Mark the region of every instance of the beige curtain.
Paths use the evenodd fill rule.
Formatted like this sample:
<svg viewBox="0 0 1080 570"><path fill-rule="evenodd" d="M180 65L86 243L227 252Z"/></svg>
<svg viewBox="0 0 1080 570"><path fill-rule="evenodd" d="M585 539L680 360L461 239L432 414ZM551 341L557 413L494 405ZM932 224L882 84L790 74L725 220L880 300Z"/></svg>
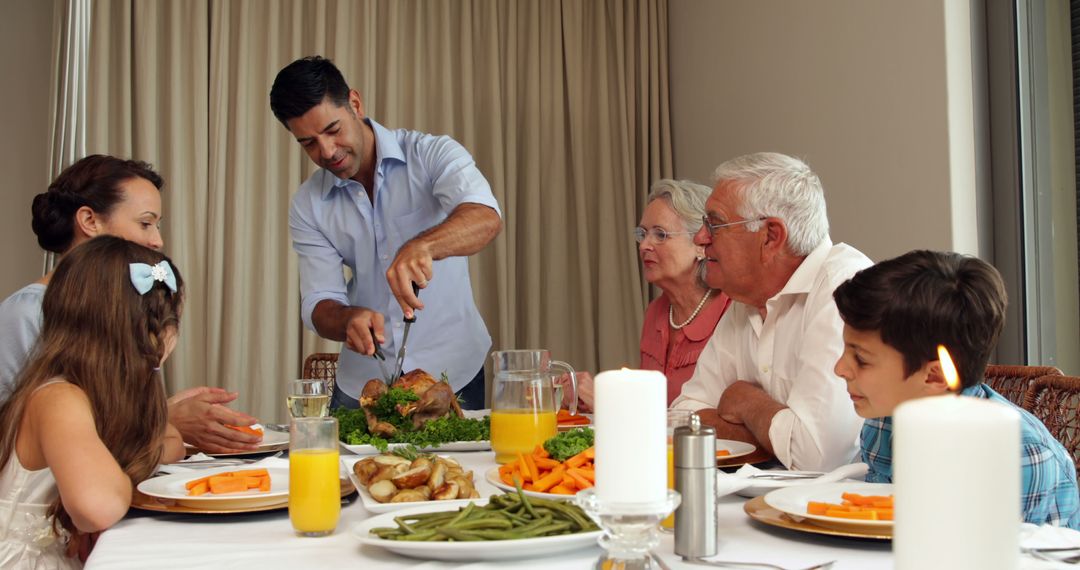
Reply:
<svg viewBox="0 0 1080 570"><path fill-rule="evenodd" d="M190 287L180 346L167 368L171 389L207 384L241 391L237 406L269 419L284 419L283 383L298 374L304 354L336 348L301 329L298 312L298 272L287 228L288 199L314 167L268 110L268 91L277 70L298 57L317 53L333 59L363 98L369 115L387 126L452 135L472 152L504 209L505 232L471 261L474 293L497 348L547 348L580 368L594 370L636 364L642 311L647 298L631 236L651 180L672 175L667 90L667 0L482 0L264 1L95 1L91 30L89 151L129 155L153 162L165 176L166 250L174 257Z"/></svg>
<svg viewBox="0 0 1080 570"><path fill-rule="evenodd" d="M90 21L90 0L70 0L66 2L54 2L51 58L53 63L52 83L55 87L50 102L51 135L50 146L49 179L54 178L65 168L86 155L87 110L86 106L87 96L86 92ZM42 275L54 269L56 254L44 251Z"/></svg>

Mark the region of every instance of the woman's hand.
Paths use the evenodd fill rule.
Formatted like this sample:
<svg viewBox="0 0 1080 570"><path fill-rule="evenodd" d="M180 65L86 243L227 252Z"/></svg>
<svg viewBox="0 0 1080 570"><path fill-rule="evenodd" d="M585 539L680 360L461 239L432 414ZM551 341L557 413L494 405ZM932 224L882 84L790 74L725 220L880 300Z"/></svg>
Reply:
<svg viewBox="0 0 1080 570"><path fill-rule="evenodd" d="M591 413L593 410L594 396L594 390L593 379L590 373L586 371L577 371L576 374L578 405L577 410L580 413ZM562 407L569 409L572 399L572 395L569 389L570 383L570 379L569 374L563 374L556 379L556 384L563 386L563 394Z"/></svg>
<svg viewBox="0 0 1080 570"><path fill-rule="evenodd" d="M226 425L247 426L258 422L257 418L229 409L224 405L236 399L238 393L231 393L219 388L199 387L182 391L170 398L168 403L169 421L179 432L185 441L203 451L213 453L226 453L256 450L261 438L226 427Z"/></svg>

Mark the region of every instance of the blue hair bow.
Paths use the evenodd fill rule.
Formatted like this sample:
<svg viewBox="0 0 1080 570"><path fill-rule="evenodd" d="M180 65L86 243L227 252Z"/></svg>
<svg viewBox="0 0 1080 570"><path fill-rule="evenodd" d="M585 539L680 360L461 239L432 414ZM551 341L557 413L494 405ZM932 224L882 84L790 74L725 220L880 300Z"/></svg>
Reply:
<svg viewBox="0 0 1080 570"><path fill-rule="evenodd" d="M175 275L170 265L167 261L163 260L153 266L143 263L129 263L130 277L132 282L137 291L142 295L149 291L152 287L155 281L163 282L172 292L177 292L177 284Z"/></svg>

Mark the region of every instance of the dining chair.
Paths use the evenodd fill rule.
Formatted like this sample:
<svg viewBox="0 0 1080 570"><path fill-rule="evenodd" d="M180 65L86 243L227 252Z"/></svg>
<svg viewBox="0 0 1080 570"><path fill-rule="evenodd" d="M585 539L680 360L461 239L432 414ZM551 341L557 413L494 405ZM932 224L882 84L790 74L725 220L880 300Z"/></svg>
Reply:
<svg viewBox="0 0 1080 570"><path fill-rule="evenodd" d="M987 365L984 375L984 382L997 392L1018 406L1024 406L1025 397L1029 387L1036 378L1049 375L1062 375L1062 371L1054 367L1046 366L996 365Z"/></svg>
<svg viewBox="0 0 1080 570"><path fill-rule="evenodd" d="M1035 379L1026 394L1024 407L1043 422L1050 433L1060 441L1072 457L1080 476L1080 421L1080 377L1057 375L1048 375Z"/></svg>
<svg viewBox="0 0 1080 570"><path fill-rule="evenodd" d="M332 395L335 387L337 366L339 353L312 353L306 357L303 364L302 379L318 379L327 381L327 392Z"/></svg>

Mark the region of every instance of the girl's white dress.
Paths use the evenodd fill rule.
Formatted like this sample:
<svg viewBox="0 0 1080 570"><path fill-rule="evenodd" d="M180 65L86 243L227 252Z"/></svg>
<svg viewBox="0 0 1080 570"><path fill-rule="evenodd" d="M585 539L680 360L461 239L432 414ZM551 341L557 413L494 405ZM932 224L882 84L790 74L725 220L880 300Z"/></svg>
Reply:
<svg viewBox="0 0 1080 570"><path fill-rule="evenodd" d="M14 451L0 474L0 568L7 569L12 568L41 570L78 569L83 566L77 559L66 557L64 552L66 540L53 533L51 521L46 515L46 510L58 495L56 482L49 468L33 471L25 470Z"/></svg>

